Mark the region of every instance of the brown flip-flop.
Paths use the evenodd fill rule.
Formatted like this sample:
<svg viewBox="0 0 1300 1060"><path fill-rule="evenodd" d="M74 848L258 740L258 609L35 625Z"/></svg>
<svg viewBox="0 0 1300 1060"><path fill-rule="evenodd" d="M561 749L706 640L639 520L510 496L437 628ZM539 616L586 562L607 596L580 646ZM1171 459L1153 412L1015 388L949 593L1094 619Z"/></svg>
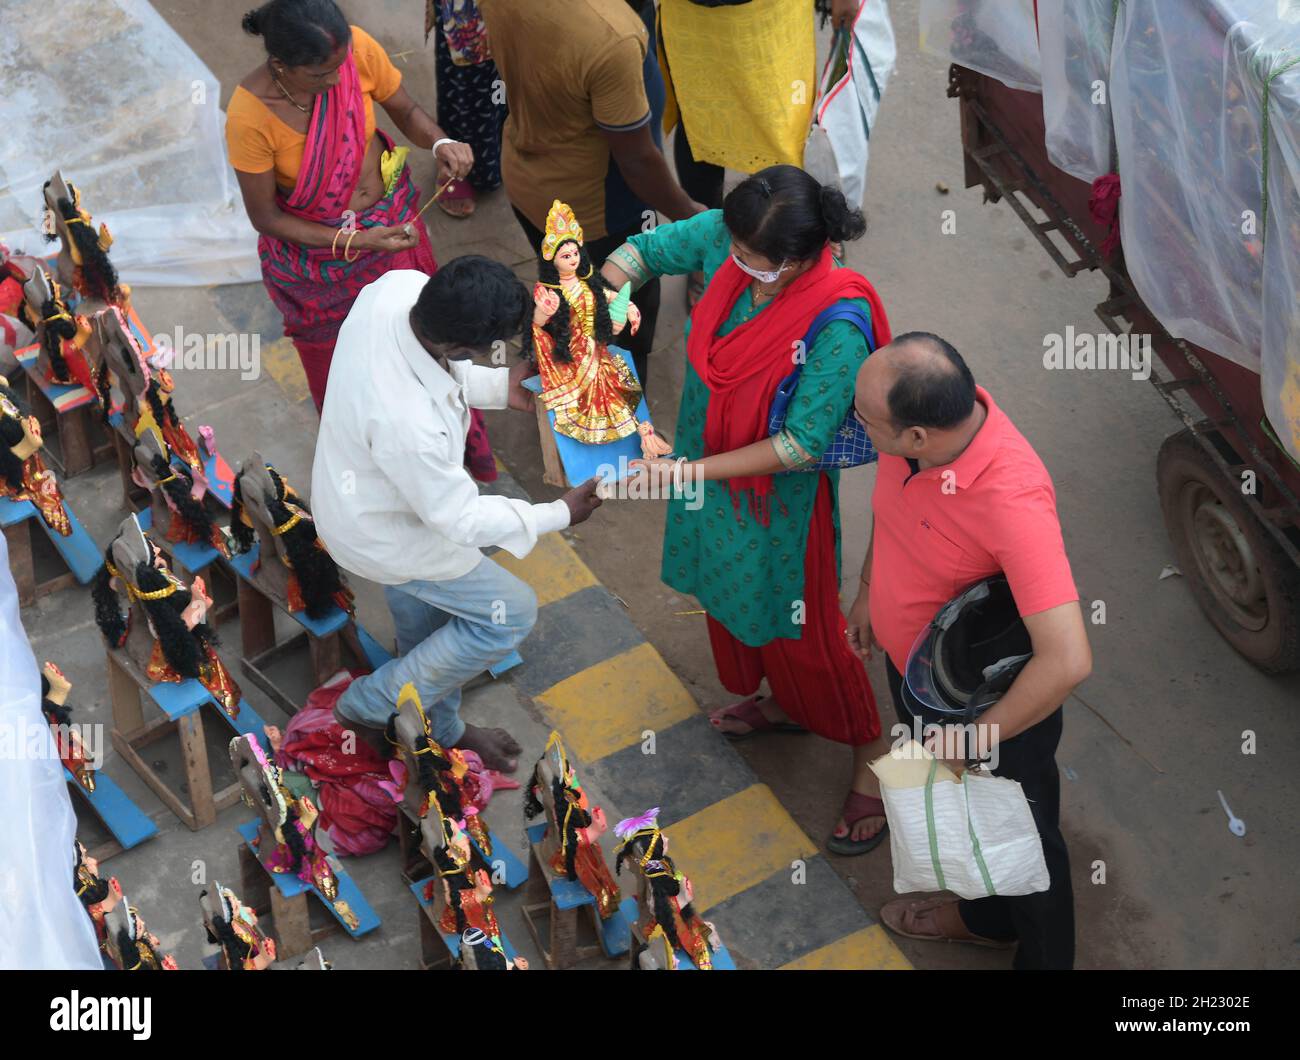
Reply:
<svg viewBox="0 0 1300 1060"><path fill-rule="evenodd" d="M1018 945L1015 940L997 940L976 935L963 928L965 935L922 934L904 929L904 922L908 913L916 914L956 904L959 899L944 897L933 897L924 899L894 899L881 907L879 920L891 931L901 936L922 941L957 942L997 949L1010 949Z"/></svg>

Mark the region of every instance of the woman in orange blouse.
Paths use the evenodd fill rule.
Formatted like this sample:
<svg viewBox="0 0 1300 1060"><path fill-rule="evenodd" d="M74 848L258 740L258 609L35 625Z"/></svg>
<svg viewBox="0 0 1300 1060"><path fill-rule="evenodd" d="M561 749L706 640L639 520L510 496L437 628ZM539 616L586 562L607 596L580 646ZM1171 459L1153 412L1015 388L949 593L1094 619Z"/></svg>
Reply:
<svg viewBox="0 0 1300 1060"><path fill-rule="evenodd" d="M333 0L270 0L242 20L245 31L263 37L269 57L239 83L227 107L227 143L250 220L260 234L259 252L268 293L285 318L285 331L297 347L318 411L323 405L330 361L337 332L361 289L391 269L416 269L432 274L437 268L423 221L417 219L419 194L392 139L375 125L374 102L378 102L411 144L435 152L439 181L465 177L474 162L469 146L449 139L401 85L401 74L378 43L360 27L350 26ZM492 466L489 449L484 468Z"/></svg>

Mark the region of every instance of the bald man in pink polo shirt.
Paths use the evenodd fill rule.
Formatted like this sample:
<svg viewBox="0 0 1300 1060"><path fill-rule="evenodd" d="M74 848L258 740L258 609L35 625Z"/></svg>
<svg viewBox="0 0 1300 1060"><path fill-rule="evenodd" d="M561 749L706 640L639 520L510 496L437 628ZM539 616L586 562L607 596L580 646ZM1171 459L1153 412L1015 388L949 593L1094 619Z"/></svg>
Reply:
<svg viewBox="0 0 1300 1060"><path fill-rule="evenodd" d="M901 679L912 645L943 605L974 583L1001 571L1006 577L1032 643L1033 655L1001 700L980 717L981 748L998 747L996 774L1020 782L1029 801L1042 841L1051 884L1042 894L978 899L901 899L885 904L880 919L894 931L912 938L1017 948L1016 968L1070 968L1074 953L1073 899L1067 850L1059 825L1059 777L1054 757L1062 729L1062 702L1091 672L1091 654L1058 519L1053 484L1040 458L986 391L977 386L959 352L937 335L912 331L872 355L859 371L854 409L880 455L874 492L872 538L848 621L849 640L863 657L870 657L873 645L884 648L891 691L900 720L911 729L914 719L902 695ZM953 753L951 741L943 748L958 773L975 754Z"/></svg>

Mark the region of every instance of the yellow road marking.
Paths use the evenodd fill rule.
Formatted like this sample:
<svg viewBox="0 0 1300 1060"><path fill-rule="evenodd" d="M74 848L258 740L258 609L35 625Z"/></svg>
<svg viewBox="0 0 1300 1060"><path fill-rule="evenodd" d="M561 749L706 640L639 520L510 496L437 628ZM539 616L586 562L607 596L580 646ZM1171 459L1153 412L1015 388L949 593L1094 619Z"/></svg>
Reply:
<svg viewBox="0 0 1300 1060"><path fill-rule="evenodd" d="M783 966L781 970L911 970L912 966L881 925L875 924L846 936L801 957Z"/></svg>
<svg viewBox="0 0 1300 1060"><path fill-rule="evenodd" d="M793 861L809 858L818 853L815 844L804 834L766 785L756 784L667 827L671 858L693 883L697 908L706 911L780 871L790 872Z"/></svg>
<svg viewBox="0 0 1300 1060"><path fill-rule="evenodd" d="M562 731L574 757L590 763L641 741L645 730L663 730L698 713L698 705L651 644L642 643L620 654L600 662L562 681L535 698L553 725Z"/></svg>
<svg viewBox="0 0 1300 1060"><path fill-rule="evenodd" d="M539 606L544 606L580 590L598 584L597 579L566 541L558 534L547 534L539 539L534 549L522 560L503 550L492 555L493 560L529 584L537 592Z"/></svg>
<svg viewBox="0 0 1300 1060"><path fill-rule="evenodd" d="M270 344L262 347L261 354L263 366L280 387L288 400L295 403L309 398L310 394L308 383L295 347L289 338L283 337Z"/></svg>

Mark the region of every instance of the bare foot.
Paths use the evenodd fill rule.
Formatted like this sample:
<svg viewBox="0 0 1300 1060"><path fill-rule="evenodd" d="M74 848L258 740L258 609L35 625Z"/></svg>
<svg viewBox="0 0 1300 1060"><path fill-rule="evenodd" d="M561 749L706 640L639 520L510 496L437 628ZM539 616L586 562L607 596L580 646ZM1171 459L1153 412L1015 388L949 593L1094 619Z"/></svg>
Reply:
<svg viewBox="0 0 1300 1060"><path fill-rule="evenodd" d="M488 729L466 724L464 733L456 745L458 748L472 750L478 754L487 768L498 770L505 773L512 773L517 769L518 761L517 757L523 748L504 730L499 728Z"/></svg>

